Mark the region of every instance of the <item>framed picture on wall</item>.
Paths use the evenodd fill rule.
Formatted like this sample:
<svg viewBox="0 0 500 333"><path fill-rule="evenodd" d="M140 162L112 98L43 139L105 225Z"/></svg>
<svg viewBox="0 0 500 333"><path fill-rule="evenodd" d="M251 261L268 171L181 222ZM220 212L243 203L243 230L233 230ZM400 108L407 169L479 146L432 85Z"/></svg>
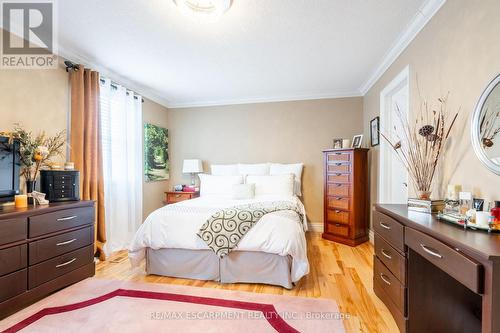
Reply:
<svg viewBox="0 0 500 333"><path fill-rule="evenodd" d="M168 129L151 124L144 124L144 173L146 181L154 181L169 180L169 164L168 141Z"/></svg>
<svg viewBox="0 0 500 333"><path fill-rule="evenodd" d="M353 137L352 146L352 148L360 148L362 147L363 135L361 134Z"/></svg>
<svg viewBox="0 0 500 333"><path fill-rule="evenodd" d="M380 124L380 119L378 116L376 117L370 121L370 127L371 145L372 147L376 146L380 144L380 132L379 128Z"/></svg>

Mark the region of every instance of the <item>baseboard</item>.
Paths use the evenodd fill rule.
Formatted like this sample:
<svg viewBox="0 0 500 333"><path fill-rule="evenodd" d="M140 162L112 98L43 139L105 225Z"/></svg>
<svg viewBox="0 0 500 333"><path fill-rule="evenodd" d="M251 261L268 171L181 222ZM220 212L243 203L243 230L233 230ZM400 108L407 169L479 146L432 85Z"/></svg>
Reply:
<svg viewBox="0 0 500 333"><path fill-rule="evenodd" d="M374 244L374 233L372 229L369 229L369 239L370 243Z"/></svg>
<svg viewBox="0 0 500 333"><path fill-rule="evenodd" d="M319 222L311 222L309 223L308 224L308 229L309 231L323 233L324 229L324 227L323 223Z"/></svg>

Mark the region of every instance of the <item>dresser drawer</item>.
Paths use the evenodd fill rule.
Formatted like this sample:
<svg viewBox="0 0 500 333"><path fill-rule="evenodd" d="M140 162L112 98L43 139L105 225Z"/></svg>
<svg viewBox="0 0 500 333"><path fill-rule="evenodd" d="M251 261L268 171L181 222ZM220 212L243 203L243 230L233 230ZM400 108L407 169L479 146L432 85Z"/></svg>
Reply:
<svg viewBox="0 0 500 333"><path fill-rule="evenodd" d="M398 222L390 217L377 211L373 211L373 227L376 233L377 233L394 248L404 254L404 229L403 225Z"/></svg>
<svg viewBox="0 0 500 333"><path fill-rule="evenodd" d="M191 193L168 193L167 196L167 203L174 203L183 201L191 199Z"/></svg>
<svg viewBox="0 0 500 333"><path fill-rule="evenodd" d="M382 238L376 233L374 237L375 249L375 253L377 257L394 275L403 285L406 285L406 258L399 253Z"/></svg>
<svg viewBox="0 0 500 333"><path fill-rule="evenodd" d="M436 239L413 229L406 228L405 233L405 241L406 245L439 268L476 293L482 293L483 266L476 262L461 254L454 249L448 246Z"/></svg>
<svg viewBox="0 0 500 333"><path fill-rule="evenodd" d="M8 219L6 220L0 220L0 246L6 244L27 239L27 219Z"/></svg>
<svg viewBox="0 0 500 333"><path fill-rule="evenodd" d="M94 216L95 212L94 207L82 207L80 208L68 209L46 214L29 217L29 237L31 238L71 228L89 224L94 225Z"/></svg>
<svg viewBox="0 0 500 333"><path fill-rule="evenodd" d="M339 223L333 223L327 222L326 224L326 228L325 232L329 234L331 234L343 237L348 237L349 235L349 226Z"/></svg>
<svg viewBox="0 0 500 333"><path fill-rule="evenodd" d="M333 174L327 174L327 183L350 183L351 177L351 175L350 174L346 174L337 173Z"/></svg>
<svg viewBox="0 0 500 333"><path fill-rule="evenodd" d="M342 162L351 161L351 152L347 151L340 151L338 152L332 152L327 154L327 162L328 164L333 163L337 163Z"/></svg>
<svg viewBox="0 0 500 333"><path fill-rule="evenodd" d="M25 244L20 245L0 250L0 276L19 270L27 266L27 245Z"/></svg>
<svg viewBox="0 0 500 333"><path fill-rule="evenodd" d="M327 209L327 221L330 222L346 224L350 223L349 222L349 212L338 210Z"/></svg>
<svg viewBox="0 0 500 333"><path fill-rule="evenodd" d="M328 164L327 167L327 173L350 173L351 171L351 164L349 163L345 163L337 162L339 163Z"/></svg>
<svg viewBox="0 0 500 333"><path fill-rule="evenodd" d="M350 200L349 198L337 197L328 197L327 200L327 205L329 209L345 210L349 210L350 208Z"/></svg>
<svg viewBox="0 0 500 333"><path fill-rule="evenodd" d="M330 196L339 196L348 197L350 194L350 184L343 184L339 183L337 184L327 184L327 195Z"/></svg>
<svg viewBox="0 0 500 333"><path fill-rule="evenodd" d="M27 290L27 271L28 270L25 269L0 277L0 303L8 299L23 293Z"/></svg>
<svg viewBox="0 0 500 333"><path fill-rule="evenodd" d="M374 255L374 284L377 283L385 292L396 307L402 314L406 315L405 303L406 293L406 288L400 282L380 260Z"/></svg>
<svg viewBox="0 0 500 333"><path fill-rule="evenodd" d="M45 260L52 258L88 245L92 244L94 235L93 226L70 232L33 242L29 244L29 264L33 265Z"/></svg>
<svg viewBox="0 0 500 333"><path fill-rule="evenodd" d="M29 267L28 276L28 284L30 290L44 283L85 265L93 262L93 245L92 245L67 253L57 257Z"/></svg>

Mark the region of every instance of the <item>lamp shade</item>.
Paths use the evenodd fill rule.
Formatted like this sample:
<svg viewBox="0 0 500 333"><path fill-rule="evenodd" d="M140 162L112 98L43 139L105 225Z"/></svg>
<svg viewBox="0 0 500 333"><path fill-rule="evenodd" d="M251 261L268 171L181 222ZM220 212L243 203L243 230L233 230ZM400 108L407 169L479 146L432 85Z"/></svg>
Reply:
<svg viewBox="0 0 500 333"><path fill-rule="evenodd" d="M199 173L203 172L203 170L202 161L198 159L188 159L183 161L183 167L182 172L185 173Z"/></svg>

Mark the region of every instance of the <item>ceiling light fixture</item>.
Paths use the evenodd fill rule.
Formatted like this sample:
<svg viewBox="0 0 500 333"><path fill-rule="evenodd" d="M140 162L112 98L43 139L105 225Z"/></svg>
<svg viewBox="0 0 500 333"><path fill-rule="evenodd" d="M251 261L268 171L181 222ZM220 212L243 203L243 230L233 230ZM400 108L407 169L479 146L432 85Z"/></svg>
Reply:
<svg viewBox="0 0 500 333"><path fill-rule="evenodd" d="M173 0L175 4L179 7L181 11L185 13L190 15L194 15L200 17L219 17L229 9L231 5L232 0Z"/></svg>

